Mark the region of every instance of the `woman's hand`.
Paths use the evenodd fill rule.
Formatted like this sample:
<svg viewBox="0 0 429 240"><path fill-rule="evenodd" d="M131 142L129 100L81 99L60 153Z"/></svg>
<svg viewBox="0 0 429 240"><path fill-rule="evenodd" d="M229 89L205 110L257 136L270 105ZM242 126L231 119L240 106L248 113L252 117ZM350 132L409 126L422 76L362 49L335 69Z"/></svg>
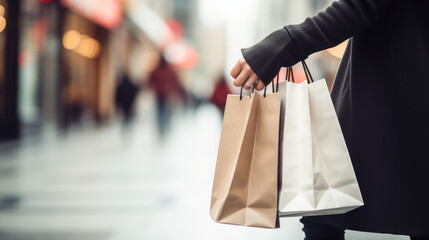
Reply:
<svg viewBox="0 0 429 240"><path fill-rule="evenodd" d="M256 74L251 68L244 58L245 57L241 57L231 70L230 74L234 79L233 84L238 87L242 86L246 89L248 90L254 85L257 90L261 90L264 88L264 84L259 78Z"/></svg>

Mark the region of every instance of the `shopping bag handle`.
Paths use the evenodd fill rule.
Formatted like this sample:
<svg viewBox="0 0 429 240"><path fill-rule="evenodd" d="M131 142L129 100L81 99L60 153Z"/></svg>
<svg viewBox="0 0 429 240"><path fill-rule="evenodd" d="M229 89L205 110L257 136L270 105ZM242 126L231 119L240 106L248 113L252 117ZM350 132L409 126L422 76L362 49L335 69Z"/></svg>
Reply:
<svg viewBox="0 0 429 240"><path fill-rule="evenodd" d="M287 67L286 78L285 76L285 81L289 81L289 79L292 79L292 82L294 82L294 79L292 67ZM280 72L279 73L276 77L276 82L274 85L274 79L272 82L272 92L278 92L279 90L279 78ZM264 97L266 97L266 85L264 88ZM281 72L281 69L280 70Z"/></svg>
<svg viewBox="0 0 429 240"><path fill-rule="evenodd" d="M305 76L306 74L307 81L309 84L314 82L314 81L311 74L305 61L303 59L301 62L304 70Z"/></svg>
<svg viewBox="0 0 429 240"><path fill-rule="evenodd" d="M279 75L281 74L277 74L277 76L276 81L277 79L276 86L276 91L274 92L278 92L279 88Z"/></svg>
<svg viewBox="0 0 429 240"><path fill-rule="evenodd" d="M313 78L305 61L303 60L301 61L303 68L304 72L306 76L307 80L308 83L312 83L314 82ZM295 83L293 71L293 67L291 66L292 67L287 67L286 75L285 77L285 81L291 81L294 83ZM277 79L276 77L277 82L275 87L274 85L274 81L273 80L272 87L272 91L274 92L278 92L279 84L279 74L277 74ZM265 91L264 94L265 96Z"/></svg>
<svg viewBox="0 0 429 240"><path fill-rule="evenodd" d="M314 82L314 81L310 72L307 65L304 60L302 61L301 61L303 66L304 72L307 78L307 82L310 83ZM294 78L293 71L292 67L287 67L285 81L290 81L290 79L293 83L295 82ZM276 82L274 85L274 79L272 82L272 92L278 92L279 90L279 74L277 74L276 78ZM241 87L240 90L240 101L242 98L242 91L243 87ZM266 96L266 86L264 86L264 99ZM255 88L253 85L252 88L252 92L253 94Z"/></svg>
<svg viewBox="0 0 429 240"><path fill-rule="evenodd" d="M305 61L303 61L305 60L301 61L305 75L306 75L307 81L309 84L314 82L313 78ZM292 66L287 68L286 74L285 81L292 81L293 83L295 82L294 77Z"/></svg>
<svg viewBox="0 0 429 240"><path fill-rule="evenodd" d="M272 91L273 93L278 92L279 84L279 74L277 74L276 80L277 82L275 87L274 79L271 83L273 84L271 84L272 86ZM264 93L263 95L265 99L266 96L266 88L268 87L264 86Z"/></svg>
<svg viewBox="0 0 429 240"><path fill-rule="evenodd" d="M295 82L294 79L293 71L292 67L288 67L287 70L286 74L285 81L290 81L291 79L293 83Z"/></svg>
<svg viewBox="0 0 429 240"><path fill-rule="evenodd" d="M265 99L266 95L266 86L264 86L264 95L263 95Z"/></svg>
<svg viewBox="0 0 429 240"><path fill-rule="evenodd" d="M242 94L243 88L241 85L240 90L240 100L242 100ZM255 88L254 84L251 89L251 93L254 93Z"/></svg>

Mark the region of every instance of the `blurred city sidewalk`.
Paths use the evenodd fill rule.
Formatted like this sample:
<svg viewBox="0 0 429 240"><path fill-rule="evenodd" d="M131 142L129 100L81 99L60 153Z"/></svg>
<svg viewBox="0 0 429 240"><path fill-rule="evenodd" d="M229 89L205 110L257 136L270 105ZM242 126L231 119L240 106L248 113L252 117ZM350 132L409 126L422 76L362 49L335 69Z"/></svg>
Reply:
<svg viewBox="0 0 429 240"><path fill-rule="evenodd" d="M48 132L40 137L26 140L15 146L1 144L0 159L0 240L74 239L87 240L102 239L122 240L145 239L153 240L160 239L247 239L304 239L298 218L281 219L282 229L271 230L232 226L214 223L209 216L210 195L221 125L219 111L212 105L204 104L194 111L176 112L173 116L172 126L164 143L157 137L154 108L150 101L142 99L139 107L140 113L130 126L125 127L118 121L104 127L78 128L63 136ZM348 234L351 239L408 239L404 237L381 236L353 232Z"/></svg>
<svg viewBox="0 0 429 240"><path fill-rule="evenodd" d="M299 234L299 226L273 231L253 229L216 224L209 217L210 194L221 124L218 110L212 105L203 105L194 112L178 112L173 115L172 127L164 143L159 142L154 114L155 108L143 99L140 108L144 108L130 126L123 127L119 121L103 127L95 128L78 128L70 130L65 136L59 136L55 133L47 133L33 139L25 139L19 144L1 145L0 158L0 239L146 239L256 239L269 235L273 239L281 239L285 236L284 232L293 230Z"/></svg>

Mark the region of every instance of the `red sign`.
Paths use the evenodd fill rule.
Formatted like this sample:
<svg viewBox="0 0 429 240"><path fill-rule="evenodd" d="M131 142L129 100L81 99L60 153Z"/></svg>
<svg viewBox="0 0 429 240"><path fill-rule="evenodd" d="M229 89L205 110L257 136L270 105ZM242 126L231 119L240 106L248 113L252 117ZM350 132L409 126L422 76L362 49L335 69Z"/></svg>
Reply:
<svg viewBox="0 0 429 240"><path fill-rule="evenodd" d="M96 23L100 25L109 29L112 29L116 27L121 23L122 19L122 8L120 0L61 0L62 4L72 10L86 17Z"/></svg>

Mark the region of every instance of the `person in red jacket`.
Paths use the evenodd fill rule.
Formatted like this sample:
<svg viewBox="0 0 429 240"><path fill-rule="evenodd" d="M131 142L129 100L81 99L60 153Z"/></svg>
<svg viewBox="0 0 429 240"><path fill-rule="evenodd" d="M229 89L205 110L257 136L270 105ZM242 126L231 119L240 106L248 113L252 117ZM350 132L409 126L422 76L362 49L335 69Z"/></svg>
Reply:
<svg viewBox="0 0 429 240"><path fill-rule="evenodd" d="M177 74L175 70L166 60L162 55L160 61L156 69L150 74L148 86L154 91L157 101L157 122L159 130L160 135L164 136L170 124L171 114L171 110L170 101L175 98L176 99L183 99L184 95L184 90L180 82Z"/></svg>

